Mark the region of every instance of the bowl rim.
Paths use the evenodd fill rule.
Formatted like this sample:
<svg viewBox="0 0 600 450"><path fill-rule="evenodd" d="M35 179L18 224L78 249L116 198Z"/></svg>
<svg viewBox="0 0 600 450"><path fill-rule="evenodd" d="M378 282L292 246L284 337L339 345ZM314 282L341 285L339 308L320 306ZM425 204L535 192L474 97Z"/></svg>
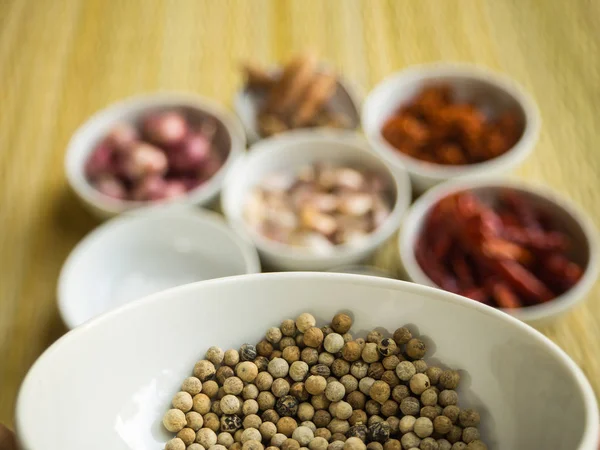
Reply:
<svg viewBox="0 0 600 450"><path fill-rule="evenodd" d="M128 210L159 204L184 203L202 204L207 202L220 191L226 174L246 148L246 136L244 129L237 116L215 100L191 92L181 91L159 90L126 97L111 103L95 112L80 123L71 136L67 145L64 161L64 169L68 183L75 193L87 203L108 214L115 215ZM78 156L82 153L89 152L86 135L89 127L105 117L118 113L124 109L131 108L135 109L137 114L143 115L144 110L160 107L186 107L208 113L216 118L223 125L231 140L231 148L223 164L215 174L204 183L177 198L159 201L142 201L113 199L97 191L87 180L84 173L84 167L85 161L78 163ZM119 119L115 119L113 123L118 123Z"/></svg>
<svg viewBox="0 0 600 450"><path fill-rule="evenodd" d="M488 179L468 180L450 180L434 187L425 193L412 204L405 216L399 232L398 248L404 270L410 279L417 283L439 288L424 272L416 260L414 252L414 245L419 234L418 229L433 206L440 200L450 194L467 190L486 187L499 189L506 188L529 193L549 201L571 218L581 227L589 249L589 260L582 277L573 287L564 293L542 304L513 309L496 308L526 322L538 322L562 314L584 300L585 295L592 287L597 279L600 266L599 256L600 248L598 233L590 218L568 197L547 186L540 183L528 182L518 179L497 177Z"/></svg>
<svg viewBox="0 0 600 450"><path fill-rule="evenodd" d="M15 421L17 432L22 433L27 399L26 395L29 385L36 383L34 376L36 367L55 353L64 342L71 340L118 315L128 311L143 308L149 304L161 302L166 303L174 296L178 296L181 292L198 290L202 286L214 284L219 285L243 283L257 279L266 281L283 279L311 281L327 279L336 282L378 287L398 291L408 291L425 296L435 296L438 300L471 308L502 321L526 334L546 351L550 353L566 368L573 378L582 398L586 416L586 423L577 450L594 450L597 443L600 424L598 405L594 392L589 381L576 363L555 343L538 331L513 317L496 309L443 290L404 281L379 277L351 274L320 272L281 272L277 273L260 273L209 280L179 286L153 294L102 314L63 335L48 348L42 354L32 366L26 375L19 391L16 403ZM27 435L19 434L20 442L27 448ZM200 296L199 301L203 301Z"/></svg>
<svg viewBox="0 0 600 450"><path fill-rule="evenodd" d="M539 138L541 127L541 117L538 106L529 92L513 78L506 74L491 69L485 65L463 62L435 62L410 66L392 74L381 81L369 92L362 106L362 127L368 140L380 155L394 165L401 164L411 173L438 181L463 176L471 176L484 171L493 171L518 165L524 161L534 148ZM367 119L375 98L380 96L401 80L403 84L429 80L438 77L459 77L480 81L506 93L514 99L524 111L525 125L522 135L516 144L500 156L478 163L454 166L424 162L400 152L383 138L381 131L381 123L376 127L367 127Z"/></svg>
<svg viewBox="0 0 600 450"><path fill-rule="evenodd" d="M376 248L394 234L409 206L412 198L412 189L408 173L402 169L393 169L373 152L370 145L362 135L355 131L349 130L339 130L321 129L317 131L300 129L286 132L258 141L249 150L237 163L226 178L221 199L223 212L228 222L234 230L248 239L262 252L269 255L293 258L298 261L309 262L358 256L367 250ZM356 247L344 245L333 246L332 251L325 255L313 253L306 249L272 241L262 236L247 226L242 217L238 218L234 212L236 207L230 204L228 193L240 173L251 170L248 161L271 154L275 155L288 145L304 145L309 146L315 143L332 143L332 142L354 148L380 163L385 167L387 174L393 181L397 192L395 201L389 215L381 226L368 235L364 242Z"/></svg>
<svg viewBox="0 0 600 450"><path fill-rule="evenodd" d="M214 212L191 207L179 204L170 204L145 208L128 211L101 224L86 235L71 251L64 262L59 273L56 292L59 314L63 322L69 329L73 329L88 321L93 320L96 316L81 322L73 312L67 292L72 279L72 272L74 267L83 256L88 252L90 247L108 238L116 232L135 223L146 223L151 221L176 220L193 221L198 227L198 233L205 227L211 227L215 230L224 234L236 247L243 257L245 274L261 272L260 261L256 249L245 240L236 234L220 215ZM164 235L162 240L172 238Z"/></svg>

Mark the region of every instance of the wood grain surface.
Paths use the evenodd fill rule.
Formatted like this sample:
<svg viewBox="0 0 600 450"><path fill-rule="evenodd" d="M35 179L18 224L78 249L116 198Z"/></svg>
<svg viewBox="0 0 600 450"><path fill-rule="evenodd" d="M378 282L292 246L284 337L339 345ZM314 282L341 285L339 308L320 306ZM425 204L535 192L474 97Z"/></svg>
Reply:
<svg viewBox="0 0 600 450"><path fill-rule="evenodd" d="M0 422L11 424L18 387L33 361L65 331L56 311L55 290L60 267L72 247L98 223L84 212L67 188L63 168L64 151L71 134L91 113L125 96L160 89L188 90L217 99L229 105L241 79L237 64L249 56L263 63L283 61L296 51L311 47L367 90L389 73L412 64L441 60L474 61L512 75L534 94L545 120L539 146L518 174L532 180L543 181L564 192L586 209L597 225L600 221L600 151L598 145L597 106L600 101L600 54L598 28L600 2L580 0L395 0L247 0L0 0ZM585 304L554 324L541 330L570 354L590 378L598 395L600 388L600 293L597 285ZM393 269L397 255L391 244L379 253L376 264Z"/></svg>

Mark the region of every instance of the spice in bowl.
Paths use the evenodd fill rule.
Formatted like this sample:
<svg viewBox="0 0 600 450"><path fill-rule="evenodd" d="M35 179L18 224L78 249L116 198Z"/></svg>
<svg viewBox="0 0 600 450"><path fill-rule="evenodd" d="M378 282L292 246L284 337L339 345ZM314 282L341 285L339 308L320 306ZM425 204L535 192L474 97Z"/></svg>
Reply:
<svg viewBox="0 0 600 450"><path fill-rule="evenodd" d="M548 214L538 208L528 199L517 191L507 188L499 193L493 200L486 202L471 191L462 191L443 198L435 205L425 220L423 228L414 250L417 261L424 273L436 284L444 289L496 307L512 309L545 303L563 294L577 284L583 274L583 268L573 260L570 250L572 239L560 229Z"/></svg>
<svg viewBox="0 0 600 450"><path fill-rule="evenodd" d="M337 166L325 164L314 164L302 167L295 172L284 172L274 173L264 178L249 195L245 205L244 216L247 224L260 235L274 241L288 245L307 248L316 253L329 253L338 245L360 246L369 234L375 231L389 216L392 203L393 191L387 180L380 174L347 166Z"/></svg>
<svg viewBox="0 0 600 450"><path fill-rule="evenodd" d="M87 179L96 190L105 195L119 200L148 201L163 200L180 196L206 182L220 169L226 156L225 152L214 144L213 140L218 126L212 118L206 118L201 121L193 120L182 111L174 110L166 110L158 112L153 112L142 118L139 124L125 123L117 124L94 149L85 164L85 174Z"/></svg>
<svg viewBox="0 0 600 450"><path fill-rule="evenodd" d="M383 137L395 148L406 155L424 162L445 165L464 165L480 163L498 157L514 147L524 133L524 126L517 113L509 110L495 116L485 104L455 100L451 87L444 85L437 85L424 88L409 102L401 107L386 121L381 131Z"/></svg>
<svg viewBox="0 0 600 450"><path fill-rule="evenodd" d="M314 127L328 127L350 129L356 127L358 119L356 110L346 112L334 101L338 90L345 89L340 83L337 75L332 69L325 69L314 54L308 53L295 56L279 73L266 70L253 63L245 64L246 89L257 96L260 100L257 115L257 121L260 134L266 137L291 129Z"/></svg>
<svg viewBox="0 0 600 450"><path fill-rule="evenodd" d="M459 407L457 390L461 379L460 371L429 365L424 359L428 349L426 342L413 334L407 327L401 327L387 337L375 329L367 335L367 340L351 335L352 318L346 314L337 314L329 325L319 328L313 315L304 312L295 320L284 320L279 327L270 327L257 345L243 344L240 350L230 349L224 352L217 347L210 347L204 360L196 362L191 375L183 381L180 391L174 395L171 408L163 416L163 425L167 431L176 435L165 446L166 450L206 449L219 450L276 450L397 450L406 449L439 450L461 449L487 450L478 428L482 417L475 409Z"/></svg>

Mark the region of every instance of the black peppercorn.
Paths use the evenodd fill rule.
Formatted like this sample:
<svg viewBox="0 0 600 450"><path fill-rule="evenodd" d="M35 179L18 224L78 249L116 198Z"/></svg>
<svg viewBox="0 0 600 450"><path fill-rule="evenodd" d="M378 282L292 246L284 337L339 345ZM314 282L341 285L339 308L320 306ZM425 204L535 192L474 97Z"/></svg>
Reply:
<svg viewBox="0 0 600 450"><path fill-rule="evenodd" d="M369 430L367 426L361 423L351 427L346 433L346 437L348 438L352 437L356 437L360 439L364 442L366 442L367 437Z"/></svg>
<svg viewBox="0 0 600 450"><path fill-rule="evenodd" d="M278 399L277 403L275 408L278 414L282 417L291 417L295 416L298 410L298 403L299 405L298 399L291 395L286 395Z"/></svg>
<svg viewBox="0 0 600 450"><path fill-rule="evenodd" d="M253 361L257 367L260 373L261 372L267 371L268 367L269 360L267 357L261 356L257 356Z"/></svg>
<svg viewBox="0 0 600 450"><path fill-rule="evenodd" d="M235 415L223 415L220 419L220 428L222 432L228 432L232 433L241 428L242 426L242 420L239 416Z"/></svg>
<svg viewBox="0 0 600 450"><path fill-rule="evenodd" d="M313 375L318 375L327 378L331 375L331 370L327 365L323 364L319 364L312 366L310 369L310 374Z"/></svg>
<svg viewBox="0 0 600 450"><path fill-rule="evenodd" d="M242 361L254 361L257 355L257 351L255 346L247 343L241 346L240 351L240 357Z"/></svg>
<svg viewBox="0 0 600 450"><path fill-rule="evenodd" d="M386 422L377 422L368 427L368 437L370 441L374 441L384 443L389 439L390 435L390 425Z"/></svg>

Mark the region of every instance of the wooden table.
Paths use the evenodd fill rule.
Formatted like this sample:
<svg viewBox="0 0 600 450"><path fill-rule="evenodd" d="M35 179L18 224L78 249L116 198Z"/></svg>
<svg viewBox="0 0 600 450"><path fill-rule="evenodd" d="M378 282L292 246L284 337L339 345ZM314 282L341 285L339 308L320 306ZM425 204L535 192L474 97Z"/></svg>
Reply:
<svg viewBox="0 0 600 450"><path fill-rule="evenodd" d="M11 423L17 390L27 370L44 349L64 332L55 304L55 288L59 270L70 249L97 223L83 211L66 187L62 158L70 135L91 113L122 97L162 88L194 91L230 104L234 91L242 83L237 63L250 56L263 63L283 61L298 49L315 48L342 71L368 89L385 76L410 64L442 60L474 61L511 74L534 93L545 121L539 147L519 172L521 176L545 182L565 192L588 211L598 225L600 221L600 153L597 140L600 52L597 28L600 2L547 0L429 0L300 0L294 1L272 0L173 0L0 0L0 267L0 422ZM600 293L598 284L585 305L542 331L562 347L581 365L600 394ZM392 265L396 254L390 246L379 255L378 264Z"/></svg>

